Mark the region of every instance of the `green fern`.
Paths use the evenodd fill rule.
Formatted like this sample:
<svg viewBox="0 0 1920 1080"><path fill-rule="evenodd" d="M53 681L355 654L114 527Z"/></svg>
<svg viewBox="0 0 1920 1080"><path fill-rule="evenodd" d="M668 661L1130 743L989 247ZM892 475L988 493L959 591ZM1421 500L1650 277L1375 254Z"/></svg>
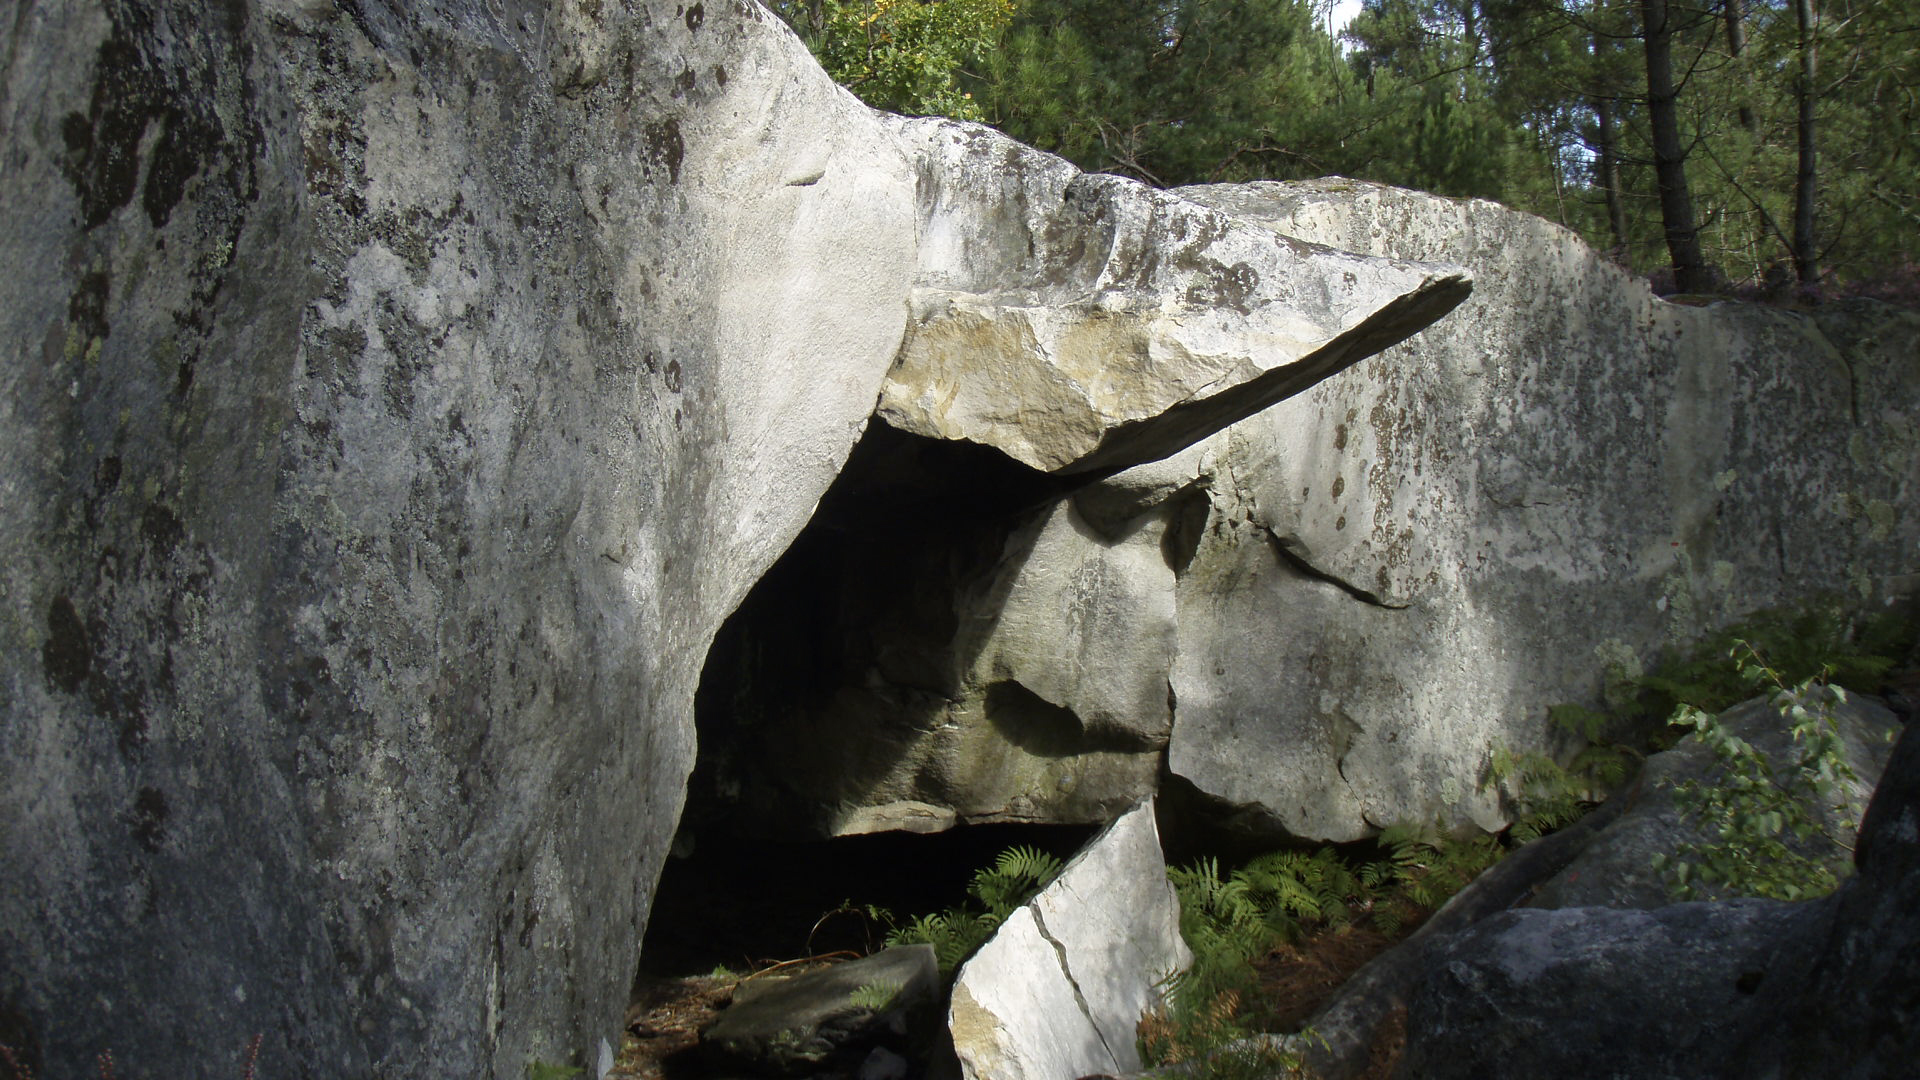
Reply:
<svg viewBox="0 0 1920 1080"><path fill-rule="evenodd" d="M1004 919L1057 876L1063 866L1058 858L1030 847L1017 846L1001 852L992 867L983 868L975 873L968 891L991 912Z"/></svg>
<svg viewBox="0 0 1920 1080"><path fill-rule="evenodd" d="M949 977L992 936L1003 922L1058 875L1063 865L1058 858L1030 847L1020 846L1002 851L993 864L976 871L968 888L969 897L985 908L984 912L966 904L913 918L904 925L895 925L891 914L871 908L884 916L884 922L892 927L885 939L888 946L925 943L933 946L942 974Z"/></svg>

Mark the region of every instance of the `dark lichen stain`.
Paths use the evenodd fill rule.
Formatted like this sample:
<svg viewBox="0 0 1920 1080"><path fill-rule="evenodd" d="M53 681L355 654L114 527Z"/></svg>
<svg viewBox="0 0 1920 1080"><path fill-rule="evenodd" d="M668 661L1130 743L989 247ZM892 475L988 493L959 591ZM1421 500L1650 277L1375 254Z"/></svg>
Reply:
<svg viewBox="0 0 1920 1080"><path fill-rule="evenodd" d="M142 193L142 205L153 227L157 229L167 224L174 209L184 197L189 181L200 171L202 155L220 141L220 131L178 109L168 107L162 114L162 129L152 151L147 180Z"/></svg>
<svg viewBox="0 0 1920 1080"><path fill-rule="evenodd" d="M48 637L42 649L43 666L50 681L55 687L68 693L77 692L85 680L92 663L92 653L84 625L70 599L63 595L54 600L47 613Z"/></svg>
<svg viewBox="0 0 1920 1080"><path fill-rule="evenodd" d="M153 787L142 787L137 794L132 808L124 818L133 838L144 849L150 852L158 852L166 841L166 823L170 815L166 797L162 791Z"/></svg>
<svg viewBox="0 0 1920 1080"><path fill-rule="evenodd" d="M539 921L539 911L535 908L531 896L523 902L523 910L522 925L518 937L518 942L522 948L531 947L533 932Z"/></svg>
<svg viewBox="0 0 1920 1080"><path fill-rule="evenodd" d="M104 338L108 332L107 309L110 290L110 277L103 269L84 274L68 300L68 319L73 329L86 339Z"/></svg>
<svg viewBox="0 0 1920 1080"><path fill-rule="evenodd" d="M697 31L703 23L705 17L704 6L698 2L685 9L684 20L689 32Z"/></svg>
<svg viewBox="0 0 1920 1080"><path fill-rule="evenodd" d="M713 72L713 77L715 82L722 87L726 87L729 77L724 65L715 64Z"/></svg>
<svg viewBox="0 0 1920 1080"><path fill-rule="evenodd" d="M675 359L669 361L665 369L665 381L669 391L677 393L681 391L683 383L683 370L679 361Z"/></svg>
<svg viewBox="0 0 1920 1080"><path fill-rule="evenodd" d="M105 223L116 210L130 202L137 186L139 168L138 145L154 112L148 102L154 81L131 44L117 32L100 46L91 101L86 113L71 113L62 120L62 136L69 156L64 169L80 198L83 223L88 230Z"/></svg>
<svg viewBox="0 0 1920 1080"><path fill-rule="evenodd" d="M1250 313L1249 301L1257 290L1260 280L1258 272L1248 263L1242 262L1227 266L1214 262L1205 268L1205 276L1189 287L1187 300L1192 305L1230 308L1243 314Z"/></svg>
<svg viewBox="0 0 1920 1080"><path fill-rule="evenodd" d="M117 489L123 472L122 460L117 456L109 455L101 460L96 467L95 474L96 495L102 497L111 493Z"/></svg>
<svg viewBox="0 0 1920 1080"><path fill-rule="evenodd" d="M1348 436L1347 426L1344 423L1336 425L1333 443L1333 448L1337 451L1342 450L1346 447Z"/></svg>
<svg viewBox="0 0 1920 1080"><path fill-rule="evenodd" d="M676 79L677 96L681 94L689 93L697 87L697 75L691 67L686 67Z"/></svg>
<svg viewBox="0 0 1920 1080"><path fill-rule="evenodd" d="M1336 476L1332 486L1331 497L1337 499L1342 495L1345 485L1344 476Z"/></svg>
<svg viewBox="0 0 1920 1080"><path fill-rule="evenodd" d="M671 182L678 183L684 154L684 144L677 119L670 117L660 123L647 125L645 130L646 158L651 165L667 168Z"/></svg>
<svg viewBox="0 0 1920 1080"><path fill-rule="evenodd" d="M156 502L148 505L142 516L141 533L150 548L158 558L164 559L172 555L184 534L182 522L172 510L163 504Z"/></svg>

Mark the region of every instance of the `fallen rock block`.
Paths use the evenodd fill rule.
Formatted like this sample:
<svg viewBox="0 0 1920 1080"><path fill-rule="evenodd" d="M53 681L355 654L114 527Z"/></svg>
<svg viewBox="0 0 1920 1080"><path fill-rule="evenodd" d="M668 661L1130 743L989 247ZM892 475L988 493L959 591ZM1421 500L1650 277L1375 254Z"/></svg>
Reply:
<svg viewBox="0 0 1920 1080"><path fill-rule="evenodd" d="M932 945L911 945L886 949L865 958L791 977L741 984L732 1003L701 1036L702 1053L717 1066L765 1076L809 1076L835 1070L852 1075L881 1050L888 1051L880 1062L898 1058L926 1036L940 991L940 974Z"/></svg>
<svg viewBox="0 0 1920 1080"><path fill-rule="evenodd" d="M1179 934L1179 906L1166 875L1151 803L1145 803L1117 819L1092 841L1048 887L1006 921L994 938L959 970L948 1021L965 1080L1060 1080L1100 1073L1122 1073L1140 1068L1134 1032L1142 1013L1160 1002L1159 985L1191 963L1191 955Z"/></svg>

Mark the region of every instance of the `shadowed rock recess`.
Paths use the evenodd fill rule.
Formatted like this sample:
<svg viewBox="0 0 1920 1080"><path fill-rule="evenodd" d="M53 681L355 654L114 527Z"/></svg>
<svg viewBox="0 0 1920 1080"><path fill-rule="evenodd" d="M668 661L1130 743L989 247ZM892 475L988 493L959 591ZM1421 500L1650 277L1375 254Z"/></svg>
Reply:
<svg viewBox="0 0 1920 1080"><path fill-rule="evenodd" d="M880 117L831 84L784 26L754 3L279 0L75 0L14 6L7 25L0 136L4 346L0 430L0 1036L38 1076L79 1076L106 1049L128 1076L235 1075L254 1035L263 1073L313 1076L522 1076L531 1060L595 1065L615 1041L648 907L692 765L694 689L719 624L802 529L881 401L901 427L1088 479L1168 454L1428 324L1466 294L1460 271L1316 249L1180 197L1077 171L978 127ZM1035 678L1013 707L1048 715L1047 694L1092 693Z"/></svg>

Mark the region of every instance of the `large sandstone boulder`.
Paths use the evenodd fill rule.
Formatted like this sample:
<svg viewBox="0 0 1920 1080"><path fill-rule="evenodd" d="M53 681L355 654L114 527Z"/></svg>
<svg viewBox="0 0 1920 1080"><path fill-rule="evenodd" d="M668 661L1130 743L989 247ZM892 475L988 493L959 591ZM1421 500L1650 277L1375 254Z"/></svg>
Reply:
<svg viewBox="0 0 1920 1080"><path fill-rule="evenodd" d="M1836 304L1805 314L1731 303L1699 308L1665 303L1559 227L1508 209L1341 180L1184 189L1181 197L1290 236L1407 260L1461 259L1479 283L1473 296L1438 325L1184 451L1084 486L1046 485L1005 461L923 472L905 500L868 485L865 505L895 508L824 530L795 579L848 581L832 616L815 598L751 607L753 656L807 657L807 665L731 716L757 716L763 771L728 787L768 806L748 819L830 833L979 821L1099 821L1160 784L1161 761L1195 803L1249 834L1352 840L1402 820L1501 827L1506 810L1480 783L1492 747L1563 752L1545 712L1562 701L1593 705L1671 650L1754 610L1836 593L1861 606L1910 593L1920 462L1908 417L1920 400L1920 316L1872 303ZM1038 164L1000 180L1013 208L1051 174ZM867 455L891 468L934 451L892 438ZM973 235L958 266L1025 245ZM922 271L951 290L978 289Z"/></svg>
<svg viewBox="0 0 1920 1080"><path fill-rule="evenodd" d="M9 359L0 386L0 818L8 882L0 901L0 1035L38 1075L75 1075L106 1049L134 1076L230 1071L256 1033L264 1072L297 1062L321 1075L521 1076L530 1061L594 1063L616 1029L655 882L693 760L691 713L702 661L721 621L800 530L854 446L909 332L930 342L945 309L1040 326L1033 378L1087 406L991 423L1000 444L1048 446L1061 467L1107 471L1167 453L1424 325L1460 299L1459 273L1309 249L1180 198L1077 172L980 129L882 119L831 84L785 27L748 0L397 3L392 0L73 0L18 8L7 27L0 238L12 273L0 293ZM1000 345L947 336L934 354L971 371ZM1046 692L1083 701L1093 683L1049 678ZM1001 213L1007 185L1033 190L1020 215ZM1066 339L1078 342L1067 367L1043 371ZM979 248L1040 229L1048 243Z"/></svg>
<svg viewBox="0 0 1920 1080"><path fill-rule="evenodd" d="M915 265L914 168L871 113L827 80L785 28L752 3L585 3L77 0L11 7L6 32L0 307L8 351L0 401L0 1034L40 1076L78 1076L110 1049L123 1076L239 1075L238 1054L257 1033L261 1074L522 1077L530 1060L591 1064L618 1029L650 897L694 754L687 714L713 629L803 524L855 441L901 338Z"/></svg>
<svg viewBox="0 0 1920 1080"><path fill-rule="evenodd" d="M1599 703L1606 680L1637 674L1665 650L1754 610L1837 591L1864 605L1911 591L1920 455L1909 419L1920 396L1920 315L1869 303L1827 306L1810 315L1730 303L1696 309L1663 302L1556 226L1500 207L1339 180L1186 190L1188 197L1299 238L1397 258L1456 258L1476 276L1475 295L1441 325L1202 444L1187 488L1156 486L1204 501L1198 542L1176 588L1178 632L1169 767L1251 830L1348 840L1399 820L1503 823L1499 805L1477 787L1491 744L1551 749L1545 708L1559 702Z"/></svg>
<svg viewBox="0 0 1920 1080"><path fill-rule="evenodd" d="M1167 879L1151 802L1121 815L1070 862L1057 879L1011 916L984 947L961 967L953 991L949 1030L966 1080L1049 1080L1137 1070L1140 1065L1134 1029L1145 1012L1161 1003L1160 984L1191 964L1191 955L1179 933L1179 904Z"/></svg>
<svg viewBox="0 0 1920 1080"><path fill-rule="evenodd" d="M1288 396L1421 329L1466 298L1470 280L1453 265L1399 263L1331 250L1239 223L1207 205L1114 176L1081 174L1069 164L981 127L937 120L899 121L921 164L922 270L906 340L882 390L877 415L904 432L989 445L1042 472L1106 472L1160 458Z"/></svg>

